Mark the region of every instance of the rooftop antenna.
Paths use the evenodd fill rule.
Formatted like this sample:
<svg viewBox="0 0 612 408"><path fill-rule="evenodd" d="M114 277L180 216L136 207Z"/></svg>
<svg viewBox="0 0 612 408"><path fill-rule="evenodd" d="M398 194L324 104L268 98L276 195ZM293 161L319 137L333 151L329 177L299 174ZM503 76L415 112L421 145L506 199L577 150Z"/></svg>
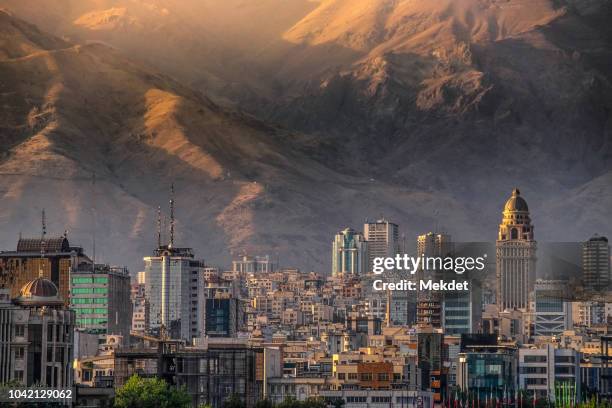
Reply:
<svg viewBox="0 0 612 408"><path fill-rule="evenodd" d="M171 186L170 210L170 239L169 246L171 249L174 245L174 231L175 227L174 200L174 194L175 192L174 187L174 183L172 183Z"/></svg>
<svg viewBox="0 0 612 408"><path fill-rule="evenodd" d="M93 172L92 177L92 216L93 220L92 243L92 262L95 271L96 257L96 236L97 222L96 199L96 174L97 173Z"/></svg>
<svg viewBox="0 0 612 408"><path fill-rule="evenodd" d="M46 234L47 230L46 223L46 217L45 210L43 207L41 217L41 225L42 229L41 234L41 242L40 246L41 254L41 258L39 270L39 277L43 278L43 259L44 261L46 250L45 252L46 246Z"/></svg>
<svg viewBox="0 0 612 408"><path fill-rule="evenodd" d="M161 208L162 207L158 206L157 211L157 248L161 248L162 237L161 236L162 225L161 214Z"/></svg>
<svg viewBox="0 0 612 408"><path fill-rule="evenodd" d="M434 218L435 222L434 229L434 234L436 234L438 233L439 221L439 217L438 219L439 214L439 210L437 209L435 209L434 212Z"/></svg>

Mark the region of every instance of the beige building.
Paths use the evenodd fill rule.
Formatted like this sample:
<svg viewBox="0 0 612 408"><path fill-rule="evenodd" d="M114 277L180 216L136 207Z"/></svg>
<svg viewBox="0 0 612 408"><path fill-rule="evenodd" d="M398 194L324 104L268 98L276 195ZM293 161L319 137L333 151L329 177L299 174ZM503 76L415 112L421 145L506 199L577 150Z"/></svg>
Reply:
<svg viewBox="0 0 612 408"><path fill-rule="evenodd" d="M536 242L534 238L534 229L529 214L529 209L526 201L522 198L518 189L514 189L511 196L506 202L503 212L503 218L499 228L498 239L496 243L497 298L497 303L501 312L507 309L516 309L529 310L529 296L534 287L536 274Z"/></svg>

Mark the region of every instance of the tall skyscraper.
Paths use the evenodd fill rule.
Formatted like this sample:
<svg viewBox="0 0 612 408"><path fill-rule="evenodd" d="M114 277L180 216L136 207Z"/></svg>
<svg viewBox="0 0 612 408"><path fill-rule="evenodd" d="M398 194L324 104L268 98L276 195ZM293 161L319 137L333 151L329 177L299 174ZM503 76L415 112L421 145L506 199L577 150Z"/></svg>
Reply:
<svg viewBox="0 0 612 408"><path fill-rule="evenodd" d="M507 200L504 208L502 221L499 227L498 239L496 243L496 261L497 295L498 306L500 311L507 309L529 309L529 296L534 287L536 272L536 249L537 245L534 239L534 229L529 214L529 209L526 201L522 198L518 189L514 189L511 197Z"/></svg>
<svg viewBox="0 0 612 408"><path fill-rule="evenodd" d="M421 326L430 326L438 328L442 327L442 296L441 292L421 291L418 294L417 308L417 323ZM426 234L418 236L417 241L417 253L419 256L432 257L440 257L442 258L453 255L453 244L450 235L442 233L434 233L430 232ZM442 279L442 271L430 270L425 271L421 269L416 274L418 281L422 279L427 280L431 279L436 280Z"/></svg>
<svg viewBox="0 0 612 408"><path fill-rule="evenodd" d="M203 324L204 309L203 300L203 273L205 266L203 261L196 260L191 248L176 248L169 245L157 248L152 256L145 257L145 294L149 305L150 323L151 330L157 331L163 328L170 337L188 340L200 336Z"/></svg>
<svg viewBox="0 0 612 408"><path fill-rule="evenodd" d="M332 256L332 276L336 276L342 274L360 275L366 273L368 266L368 244L362 234L357 232L350 228L347 228L335 235L333 243Z"/></svg>
<svg viewBox="0 0 612 408"><path fill-rule="evenodd" d="M582 244L582 257L583 279L586 290L600 291L609 289L611 280L610 259L610 248L608 240L606 237L596 235Z"/></svg>
<svg viewBox="0 0 612 408"><path fill-rule="evenodd" d="M364 225L364 236L366 241L368 241L368 272L373 271L373 260L377 257L393 257L400 252L399 231L399 226L383 218L374 222L366 222Z"/></svg>

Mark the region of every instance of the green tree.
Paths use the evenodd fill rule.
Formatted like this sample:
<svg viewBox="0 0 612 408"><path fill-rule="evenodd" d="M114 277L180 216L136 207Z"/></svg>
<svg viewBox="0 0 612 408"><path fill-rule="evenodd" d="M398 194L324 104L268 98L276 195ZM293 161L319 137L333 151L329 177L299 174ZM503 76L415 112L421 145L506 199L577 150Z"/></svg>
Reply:
<svg viewBox="0 0 612 408"><path fill-rule="evenodd" d="M345 404L345 400L341 398L337 398L332 402L332 406L335 408L343 408L343 407Z"/></svg>
<svg viewBox="0 0 612 408"><path fill-rule="evenodd" d="M263 399L265 400L260 400L255 403L254 408L275 408L274 404L269 400L267 399Z"/></svg>
<svg viewBox="0 0 612 408"><path fill-rule="evenodd" d="M223 404L223 408L246 408L246 406L245 402L241 399L239 395L233 393L230 397L225 400Z"/></svg>
<svg viewBox="0 0 612 408"><path fill-rule="evenodd" d="M137 375L133 375L121 388L117 389L114 406L118 408L189 408L192 402L191 398L184 389L179 389L171 386L163 380L158 378L142 378Z"/></svg>

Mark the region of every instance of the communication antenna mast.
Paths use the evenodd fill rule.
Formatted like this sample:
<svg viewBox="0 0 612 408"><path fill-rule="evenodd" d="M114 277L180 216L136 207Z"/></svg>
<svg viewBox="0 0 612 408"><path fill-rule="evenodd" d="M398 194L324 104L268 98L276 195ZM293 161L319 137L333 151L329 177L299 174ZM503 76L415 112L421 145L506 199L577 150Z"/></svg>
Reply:
<svg viewBox="0 0 612 408"><path fill-rule="evenodd" d="M41 258L39 268L39 277L43 277L43 261L45 257L46 249L46 235L47 231L46 222L46 217L45 210L43 207L41 217L41 242L40 246Z"/></svg>
<svg viewBox="0 0 612 408"><path fill-rule="evenodd" d="M161 246L162 239L161 235L162 227L161 212L161 208L162 207L158 206L157 211L157 247L160 248Z"/></svg>
<svg viewBox="0 0 612 408"><path fill-rule="evenodd" d="M174 197L175 192L174 187L174 183L172 183L171 188L170 209L170 238L169 247L173 247L174 245L175 220L174 207L175 202Z"/></svg>
<svg viewBox="0 0 612 408"><path fill-rule="evenodd" d="M92 220L93 224L92 237L92 262L95 271L96 257L96 235L97 225L96 194L96 174L95 171L92 175Z"/></svg>

